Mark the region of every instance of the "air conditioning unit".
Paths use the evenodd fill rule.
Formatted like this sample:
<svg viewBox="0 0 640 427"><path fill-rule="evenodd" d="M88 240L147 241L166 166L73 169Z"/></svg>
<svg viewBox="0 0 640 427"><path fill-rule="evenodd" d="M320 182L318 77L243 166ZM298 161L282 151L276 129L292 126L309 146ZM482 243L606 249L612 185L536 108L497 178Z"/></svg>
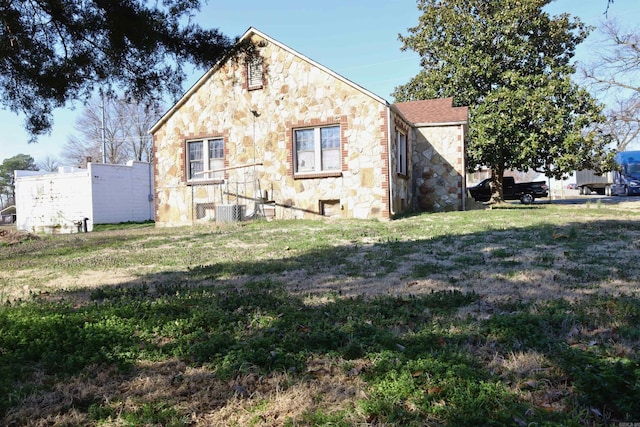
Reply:
<svg viewBox="0 0 640 427"><path fill-rule="evenodd" d="M243 221L245 214L245 205L227 204L229 205L217 205L215 208L215 212L216 222L228 222Z"/></svg>

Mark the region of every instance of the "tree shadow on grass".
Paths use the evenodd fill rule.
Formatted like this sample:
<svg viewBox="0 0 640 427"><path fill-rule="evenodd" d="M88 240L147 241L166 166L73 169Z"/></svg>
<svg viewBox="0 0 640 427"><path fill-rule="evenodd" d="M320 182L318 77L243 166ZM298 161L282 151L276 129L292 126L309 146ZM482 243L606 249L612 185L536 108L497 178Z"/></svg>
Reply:
<svg viewBox="0 0 640 427"><path fill-rule="evenodd" d="M634 250L634 237L640 226L631 222L603 221L580 226L524 228L473 234L407 242L387 242L368 246L346 245L258 262L227 262L219 260L175 274L151 275L129 284L93 288L84 301L72 292L55 295L55 303L46 299L5 305L0 311L0 408L6 425L27 425L60 419L85 425L119 419L136 424L203 425L222 419L215 416L231 407L249 413L255 425L316 425L321 423L423 425L427 422L454 425L501 425L517 423L598 424L639 419L640 375L637 352L640 300L634 295L598 295L600 285L609 281L638 282L636 266L620 252ZM267 403L290 390L306 390L306 396L279 409ZM364 296L371 283L390 281L402 289L391 292L390 285ZM594 245L606 235L617 237L605 243L616 251L611 255ZM312 284L290 283L291 279L311 280ZM343 385L343 395L329 392ZM588 262L598 269L578 268ZM554 280L541 281L552 273ZM489 293L491 285L501 290Z"/></svg>
<svg viewBox="0 0 640 427"><path fill-rule="evenodd" d="M286 293L282 286L269 282L252 282L244 289L165 287L152 294L132 287L83 307L55 304L20 304L2 318L2 401L6 425L27 425L35 420L74 419L85 425L114 417L136 420L169 421L187 426L186 415L197 413L203 426L205 417L245 398L251 407L289 389L312 390L292 418L312 426L324 410L330 414L335 408L324 408L319 384L350 388L353 392L341 397L345 410L358 409L359 421L421 426L427 419L458 425L505 425L516 419L528 422L570 424L636 419L639 373L636 354L619 354L624 343L638 342L634 327L640 314L640 300L631 297L603 298L583 304L552 303L532 309L501 304L492 317L479 321L459 315L460 310L478 301L478 295L455 292L440 292L421 297L331 298L317 305ZM617 326L617 331L606 330L605 319L593 319L592 304L599 303ZM515 354L536 354L538 363L524 362L515 367L506 361ZM39 377L43 382L27 384ZM579 412L588 407L593 413Z"/></svg>

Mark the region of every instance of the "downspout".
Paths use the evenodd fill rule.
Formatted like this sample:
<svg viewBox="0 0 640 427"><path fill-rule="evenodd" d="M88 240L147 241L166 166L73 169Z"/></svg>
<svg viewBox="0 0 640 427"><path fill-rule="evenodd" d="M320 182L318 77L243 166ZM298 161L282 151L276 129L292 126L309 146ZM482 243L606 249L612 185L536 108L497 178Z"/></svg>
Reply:
<svg viewBox="0 0 640 427"><path fill-rule="evenodd" d="M88 181L89 201L89 205L88 209L90 213L89 218L92 224L92 230L96 219L96 209L95 211L96 199L95 201L96 196L93 182L94 170L93 170L96 166L92 162L88 162L86 168L87 166Z"/></svg>
<svg viewBox="0 0 640 427"><path fill-rule="evenodd" d="M388 156L388 178L389 180L388 185L389 191L388 189L389 198L388 202L390 218L390 220L393 215L393 199L392 160L392 149L391 126L391 112L390 106L387 102L387 132L388 138L387 142Z"/></svg>
<svg viewBox="0 0 640 427"><path fill-rule="evenodd" d="M466 142L465 125L463 124L461 125L462 141L462 200L462 211L466 211L466 200L467 196L466 183L467 165L466 150ZM468 124L468 118L467 121Z"/></svg>
<svg viewBox="0 0 640 427"><path fill-rule="evenodd" d="M154 178L155 180L154 173L153 162L149 158L148 171L148 214L151 220L155 220L155 209Z"/></svg>

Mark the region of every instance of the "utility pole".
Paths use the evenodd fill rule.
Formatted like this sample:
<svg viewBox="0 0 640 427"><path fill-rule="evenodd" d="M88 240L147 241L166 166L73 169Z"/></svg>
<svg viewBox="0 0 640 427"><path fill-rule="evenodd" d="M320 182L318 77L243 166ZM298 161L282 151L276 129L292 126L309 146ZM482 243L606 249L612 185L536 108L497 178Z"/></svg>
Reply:
<svg viewBox="0 0 640 427"><path fill-rule="evenodd" d="M102 88L100 88L101 106L101 128L102 150L102 163L105 164L107 163L106 147L105 124L105 111L104 94Z"/></svg>

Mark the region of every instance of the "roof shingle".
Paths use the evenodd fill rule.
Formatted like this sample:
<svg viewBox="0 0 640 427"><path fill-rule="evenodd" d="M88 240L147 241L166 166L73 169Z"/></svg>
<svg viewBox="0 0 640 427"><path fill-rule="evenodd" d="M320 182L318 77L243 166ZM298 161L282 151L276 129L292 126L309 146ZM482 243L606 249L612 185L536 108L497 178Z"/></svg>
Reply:
<svg viewBox="0 0 640 427"><path fill-rule="evenodd" d="M408 120L414 124L420 124L453 123L466 122L468 119L468 107L453 107L453 97L445 98L404 102L393 104Z"/></svg>

